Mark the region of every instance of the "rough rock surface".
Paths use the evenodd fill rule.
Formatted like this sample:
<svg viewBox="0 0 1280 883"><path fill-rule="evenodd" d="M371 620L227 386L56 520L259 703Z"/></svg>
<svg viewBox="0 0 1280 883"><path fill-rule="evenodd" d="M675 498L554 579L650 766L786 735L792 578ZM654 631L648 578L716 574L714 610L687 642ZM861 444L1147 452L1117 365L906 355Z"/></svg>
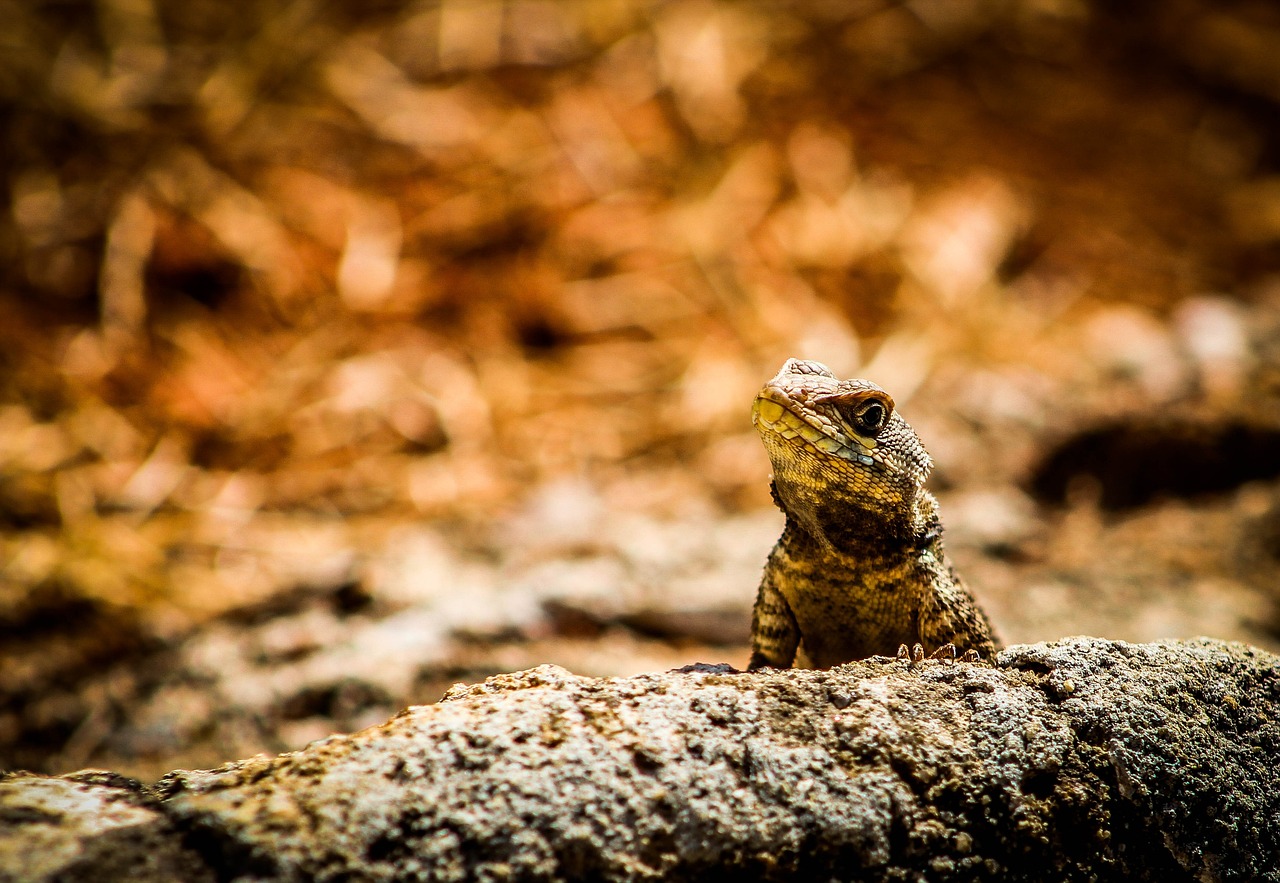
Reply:
<svg viewBox="0 0 1280 883"><path fill-rule="evenodd" d="M1079 638L1008 649L992 666L871 660L826 671L766 671L746 675L720 665L623 679L585 679L549 665L453 690L439 705L410 708L386 724L273 758L248 759L212 771L175 771L144 793L104 774L54 778L16 775L0 783L0 879L121 880L160 861L181 879L317 880L783 879L987 879L1280 880L1280 659L1247 646L1203 640L1139 645ZM47 856L37 862L22 845L38 833Z"/></svg>
<svg viewBox="0 0 1280 883"><path fill-rule="evenodd" d="M88 771L55 778L18 775L0 781L0 881L57 880L128 880L143 883L183 880L199 883L216 879L199 855L184 846L182 836L165 817L154 798L136 781L103 771Z"/></svg>

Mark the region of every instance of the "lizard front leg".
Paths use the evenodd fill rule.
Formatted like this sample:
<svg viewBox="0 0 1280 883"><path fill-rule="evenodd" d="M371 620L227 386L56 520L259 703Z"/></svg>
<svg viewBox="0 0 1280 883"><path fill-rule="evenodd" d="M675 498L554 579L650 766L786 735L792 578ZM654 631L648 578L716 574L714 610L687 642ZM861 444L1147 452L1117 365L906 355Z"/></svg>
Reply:
<svg viewBox="0 0 1280 883"><path fill-rule="evenodd" d="M753 670L766 666L789 669L793 664L801 636L795 617L785 597L773 583L770 572L766 572L759 589L753 612L752 629L752 653L748 669Z"/></svg>
<svg viewBox="0 0 1280 883"><path fill-rule="evenodd" d="M975 652L979 657L989 659L994 656L997 647L990 624L985 615L976 605L954 572L947 571L946 576L934 580L934 590L922 612L920 626L921 639L926 647L934 649L934 658L941 658L938 654L949 655L953 660L959 652L967 662Z"/></svg>

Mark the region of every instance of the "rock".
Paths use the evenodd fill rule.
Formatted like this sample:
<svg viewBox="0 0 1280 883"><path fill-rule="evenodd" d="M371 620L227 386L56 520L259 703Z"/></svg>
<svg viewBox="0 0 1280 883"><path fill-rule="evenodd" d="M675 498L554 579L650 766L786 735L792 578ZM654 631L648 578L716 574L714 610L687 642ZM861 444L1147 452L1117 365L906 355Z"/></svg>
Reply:
<svg viewBox="0 0 1280 883"><path fill-rule="evenodd" d="M438 705L411 708L379 727L319 741L296 753L240 761L212 771L173 771L150 789L154 804L131 803L104 784L60 810L64 840L90 854L106 854L99 841L112 837L113 870L140 860L130 849L178 857L195 848L219 880L412 880L695 879L713 875L747 879L1278 880L1280 861L1280 659L1249 647L1205 640L1137 645L1078 638L1005 650L995 666L873 659L824 671L737 672L718 665L619 679L586 679L549 665L454 689ZM0 813L50 802L41 789L67 789L71 780L30 776L5 781ZM134 842L98 820L112 798L141 813ZM53 879L25 874L20 854L1 853L0 879Z"/></svg>
<svg viewBox="0 0 1280 883"><path fill-rule="evenodd" d="M42 777L19 774L0 779L0 881L30 883L55 880L61 883L122 880L163 883L177 880L199 883L216 879L199 856L184 846L181 836L144 788L134 780L105 771L84 771L61 777Z"/></svg>

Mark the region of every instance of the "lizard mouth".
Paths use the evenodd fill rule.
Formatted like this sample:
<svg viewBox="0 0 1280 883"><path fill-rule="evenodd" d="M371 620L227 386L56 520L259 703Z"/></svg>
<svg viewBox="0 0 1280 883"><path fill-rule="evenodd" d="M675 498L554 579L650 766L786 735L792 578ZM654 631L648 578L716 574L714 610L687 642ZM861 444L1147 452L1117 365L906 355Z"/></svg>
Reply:
<svg viewBox="0 0 1280 883"><path fill-rule="evenodd" d="M775 438L791 445L802 444L824 455L836 457L865 466L874 466L878 463L872 454L876 442L849 432L843 425L823 414L804 407L776 386L766 385L754 400L752 413L753 423L767 442Z"/></svg>

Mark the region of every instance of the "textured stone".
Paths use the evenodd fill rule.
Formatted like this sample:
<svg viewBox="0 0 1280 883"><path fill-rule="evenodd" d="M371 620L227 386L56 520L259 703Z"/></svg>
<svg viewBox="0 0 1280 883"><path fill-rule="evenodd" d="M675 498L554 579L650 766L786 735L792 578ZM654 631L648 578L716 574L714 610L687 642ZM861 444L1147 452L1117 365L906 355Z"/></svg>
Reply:
<svg viewBox="0 0 1280 883"><path fill-rule="evenodd" d="M213 881L214 877L199 856L184 847L181 837L140 783L103 771L85 771L61 777L42 777L17 774L0 780L0 882L60 881L66 883L113 880L147 881Z"/></svg>
<svg viewBox="0 0 1280 883"><path fill-rule="evenodd" d="M550 665L455 689L438 705L411 708L379 727L317 742L296 753L239 761L217 770L172 772L152 788L155 804L128 804L146 814L136 849L196 850L219 880L365 880L742 879L919 879L1276 880L1280 854L1280 659L1243 645L1206 641L1136 645L1082 638L1004 650L995 666L870 660L829 670L740 673L721 665L621 679L585 679ZM88 827L107 804L100 794L62 822L74 843L112 835ZM5 781L5 813L15 792L68 781L29 777ZM11 850L0 873L25 880ZM123 855L132 847L117 837L112 846Z"/></svg>

